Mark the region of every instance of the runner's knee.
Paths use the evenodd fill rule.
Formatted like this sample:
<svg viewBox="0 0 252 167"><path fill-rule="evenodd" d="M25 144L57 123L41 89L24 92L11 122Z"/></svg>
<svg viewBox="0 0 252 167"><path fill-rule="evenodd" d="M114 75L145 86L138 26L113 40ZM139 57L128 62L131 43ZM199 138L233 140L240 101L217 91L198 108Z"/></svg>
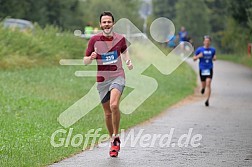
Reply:
<svg viewBox="0 0 252 167"><path fill-rule="evenodd" d="M110 119L112 117L112 113L109 111L110 112L105 112L105 119Z"/></svg>
<svg viewBox="0 0 252 167"><path fill-rule="evenodd" d="M110 108L112 112L120 110L119 109L119 105L117 104L112 103L111 105L110 103Z"/></svg>
<svg viewBox="0 0 252 167"><path fill-rule="evenodd" d="M211 80L207 80L206 85L206 87L210 88L211 86Z"/></svg>

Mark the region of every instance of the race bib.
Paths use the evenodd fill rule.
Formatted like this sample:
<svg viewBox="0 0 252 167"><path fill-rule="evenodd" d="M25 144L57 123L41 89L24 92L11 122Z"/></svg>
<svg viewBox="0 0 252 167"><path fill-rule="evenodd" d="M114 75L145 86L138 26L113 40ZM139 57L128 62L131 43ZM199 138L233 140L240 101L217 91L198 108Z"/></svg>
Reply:
<svg viewBox="0 0 252 167"><path fill-rule="evenodd" d="M204 69L206 70L202 70L201 73L202 76L208 76L212 73L210 73L210 69Z"/></svg>
<svg viewBox="0 0 252 167"><path fill-rule="evenodd" d="M115 63L118 61L118 56L117 51L112 51L107 53L101 54L101 56L103 64L104 65Z"/></svg>

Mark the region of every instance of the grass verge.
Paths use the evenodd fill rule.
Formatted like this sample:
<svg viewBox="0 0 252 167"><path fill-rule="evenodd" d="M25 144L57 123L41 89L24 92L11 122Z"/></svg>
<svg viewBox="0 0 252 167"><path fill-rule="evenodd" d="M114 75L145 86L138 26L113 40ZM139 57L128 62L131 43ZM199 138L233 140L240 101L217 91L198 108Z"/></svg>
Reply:
<svg viewBox="0 0 252 167"><path fill-rule="evenodd" d="M233 54L220 54L222 55L218 55L218 59L230 61L232 62L241 64L246 66L252 68L252 57L247 56L249 55Z"/></svg>

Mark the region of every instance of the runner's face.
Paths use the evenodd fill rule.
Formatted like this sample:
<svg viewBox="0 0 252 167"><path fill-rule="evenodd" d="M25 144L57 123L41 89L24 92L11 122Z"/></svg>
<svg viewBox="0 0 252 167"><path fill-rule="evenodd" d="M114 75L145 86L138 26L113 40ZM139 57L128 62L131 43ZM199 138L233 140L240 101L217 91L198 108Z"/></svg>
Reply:
<svg viewBox="0 0 252 167"><path fill-rule="evenodd" d="M209 47L211 43L211 40L209 38L205 38L203 43L205 47Z"/></svg>
<svg viewBox="0 0 252 167"><path fill-rule="evenodd" d="M100 26L103 31L106 35L109 35L112 31L113 27L113 23L114 24L111 16L102 16L100 24Z"/></svg>

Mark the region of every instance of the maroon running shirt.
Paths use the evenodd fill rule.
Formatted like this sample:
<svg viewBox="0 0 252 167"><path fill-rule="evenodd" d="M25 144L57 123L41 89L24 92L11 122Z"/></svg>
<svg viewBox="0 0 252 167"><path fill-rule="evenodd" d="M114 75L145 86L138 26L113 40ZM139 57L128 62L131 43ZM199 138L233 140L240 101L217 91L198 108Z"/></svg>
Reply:
<svg viewBox="0 0 252 167"><path fill-rule="evenodd" d="M125 52L127 48L126 39L122 35L115 33L113 33L113 37L106 37L101 33L98 34L90 38L87 49L86 50L86 54L85 56L89 57L93 51L97 53L97 59L96 57L97 65L97 82L102 82L106 80L113 79L117 77L121 76L125 78L125 74L123 69L122 66L121 53Z"/></svg>

